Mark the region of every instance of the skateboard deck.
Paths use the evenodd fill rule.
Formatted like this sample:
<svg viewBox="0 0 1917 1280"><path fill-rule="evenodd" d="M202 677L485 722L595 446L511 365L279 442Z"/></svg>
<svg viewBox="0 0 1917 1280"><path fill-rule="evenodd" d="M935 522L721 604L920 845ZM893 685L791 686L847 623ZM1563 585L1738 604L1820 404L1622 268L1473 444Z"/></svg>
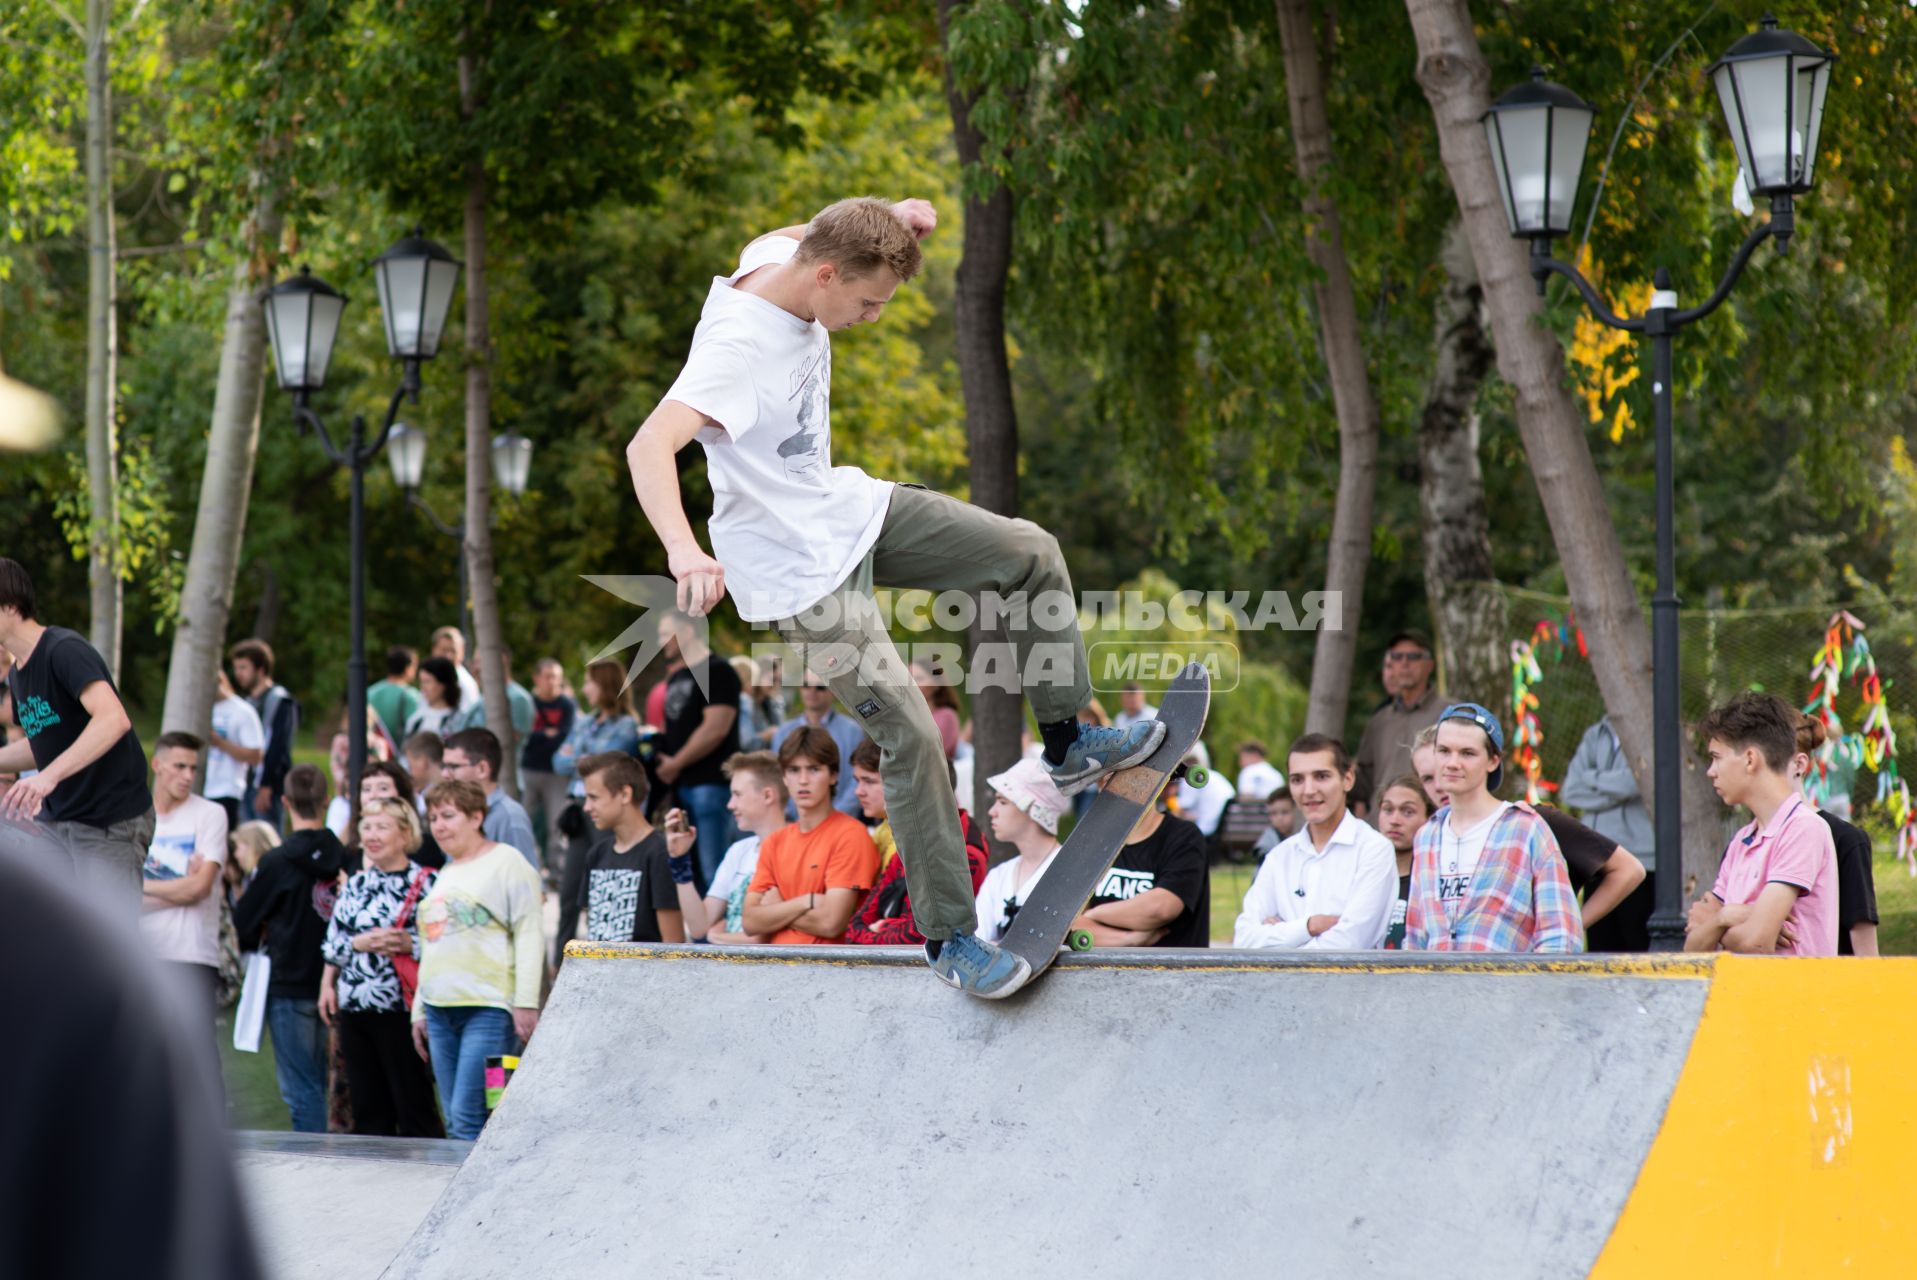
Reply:
<svg viewBox="0 0 1917 1280"><path fill-rule="evenodd" d="M1210 691L1209 673L1195 662L1179 673L1164 696L1156 718L1167 727L1166 735L1152 755L1140 764L1112 775L1018 912L999 944L1028 961L1034 980L1053 962L1087 901L1110 868L1135 824L1178 773L1187 753L1200 736L1208 711Z"/></svg>

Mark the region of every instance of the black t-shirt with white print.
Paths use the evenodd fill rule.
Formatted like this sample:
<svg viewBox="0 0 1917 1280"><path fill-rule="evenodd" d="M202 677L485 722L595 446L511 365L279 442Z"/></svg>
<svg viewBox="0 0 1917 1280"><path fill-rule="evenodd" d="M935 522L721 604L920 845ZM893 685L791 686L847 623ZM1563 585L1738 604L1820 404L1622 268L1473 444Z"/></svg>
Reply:
<svg viewBox="0 0 1917 1280"><path fill-rule="evenodd" d="M663 833L656 829L629 849L618 850L613 832L601 832L587 853L587 941L662 942L657 913L661 910L679 910L677 891L671 876L667 846Z"/></svg>
<svg viewBox="0 0 1917 1280"><path fill-rule="evenodd" d="M1411 877L1408 872L1398 877L1397 895L1388 918L1388 928L1383 947L1388 950L1403 950L1407 924L1408 899Z"/></svg>
<svg viewBox="0 0 1917 1280"><path fill-rule="evenodd" d="M1153 833L1142 840L1124 845L1111 869L1102 877L1087 906L1093 907L1109 902L1129 900L1156 887L1174 892L1184 904L1184 910L1168 927L1156 947L1209 947L1209 871L1205 838L1195 823L1167 814Z"/></svg>

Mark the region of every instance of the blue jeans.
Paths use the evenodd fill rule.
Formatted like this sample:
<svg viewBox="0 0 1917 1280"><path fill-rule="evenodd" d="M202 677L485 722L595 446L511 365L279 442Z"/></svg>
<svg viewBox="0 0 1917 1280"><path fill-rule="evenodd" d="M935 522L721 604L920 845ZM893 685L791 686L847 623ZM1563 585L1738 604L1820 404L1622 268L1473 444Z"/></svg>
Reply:
<svg viewBox="0 0 1917 1280"><path fill-rule="evenodd" d="M738 836L734 821L726 806L729 799L729 785L715 783L678 788L677 793L696 832L696 854L701 890L709 886L726 852Z"/></svg>
<svg viewBox="0 0 1917 1280"><path fill-rule="evenodd" d="M268 995L265 1016L273 1047L278 1085L296 1132L326 1133L328 1116L327 1095L328 1044L326 1029L317 1015L316 1000Z"/></svg>
<svg viewBox="0 0 1917 1280"><path fill-rule="evenodd" d="M510 1010L491 1006L428 1006L425 1011L432 1067L439 1089L448 1137L467 1140L477 1139L486 1120L485 1089L486 1057L515 1054L517 1043Z"/></svg>

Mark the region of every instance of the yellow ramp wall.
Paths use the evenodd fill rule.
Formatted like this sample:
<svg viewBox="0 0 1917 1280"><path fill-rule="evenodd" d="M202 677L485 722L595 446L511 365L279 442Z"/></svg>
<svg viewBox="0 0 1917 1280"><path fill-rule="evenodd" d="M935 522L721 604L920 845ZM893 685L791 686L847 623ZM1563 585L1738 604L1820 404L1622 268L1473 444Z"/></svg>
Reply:
<svg viewBox="0 0 1917 1280"><path fill-rule="evenodd" d="M1917 959L1780 959L1718 956L1703 1016L1664 1122L1593 1276L1621 1280L1658 1275L1917 1276L1917 1008Z"/></svg>

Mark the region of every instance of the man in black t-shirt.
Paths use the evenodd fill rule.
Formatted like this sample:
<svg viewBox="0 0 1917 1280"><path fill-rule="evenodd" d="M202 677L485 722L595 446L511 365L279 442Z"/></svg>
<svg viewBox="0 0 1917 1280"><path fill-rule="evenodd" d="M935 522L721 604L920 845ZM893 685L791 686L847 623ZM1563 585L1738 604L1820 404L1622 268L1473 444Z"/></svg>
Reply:
<svg viewBox="0 0 1917 1280"><path fill-rule="evenodd" d="M1143 814L1072 928L1089 930L1096 946L1208 947L1210 926L1209 873L1206 840L1196 825L1155 806Z"/></svg>
<svg viewBox="0 0 1917 1280"><path fill-rule="evenodd" d="M737 833L728 809L729 785L722 771L724 762L739 750L738 716L742 685L732 667L705 647L692 620L674 610L661 620L659 634L665 658L685 663L668 677L663 734L655 766L660 783L672 788L698 834L696 847L699 883L708 885Z"/></svg>
<svg viewBox="0 0 1917 1280"><path fill-rule="evenodd" d="M564 670L556 658L544 657L535 664L533 685L534 715L532 729L525 737L520 763L520 781L523 802L539 833L550 878L555 882L560 878L559 853L564 843L556 828L560 816L567 809L570 778L556 771L553 759L572 731L577 714L577 703L563 691Z"/></svg>
<svg viewBox="0 0 1917 1280"><path fill-rule="evenodd" d="M620 751L588 756L577 764L585 789L584 810L598 832L584 853L583 874L573 879L575 897L561 903L561 913L587 913L578 937L592 941L631 942L685 942L685 918L704 919L693 880L691 850L695 836L677 809L668 815L669 833L653 827L644 814L647 785L644 770L634 758Z"/></svg>
<svg viewBox="0 0 1917 1280"><path fill-rule="evenodd" d="M141 902L142 868L155 823L144 754L105 663L84 637L64 628L43 626L37 619L33 584L24 567L0 556L0 643L15 659L9 680L16 718L26 738L0 748L0 773L39 772L15 782L0 800L0 853L18 850L30 856L53 856L112 898L129 915L137 914Z"/></svg>

